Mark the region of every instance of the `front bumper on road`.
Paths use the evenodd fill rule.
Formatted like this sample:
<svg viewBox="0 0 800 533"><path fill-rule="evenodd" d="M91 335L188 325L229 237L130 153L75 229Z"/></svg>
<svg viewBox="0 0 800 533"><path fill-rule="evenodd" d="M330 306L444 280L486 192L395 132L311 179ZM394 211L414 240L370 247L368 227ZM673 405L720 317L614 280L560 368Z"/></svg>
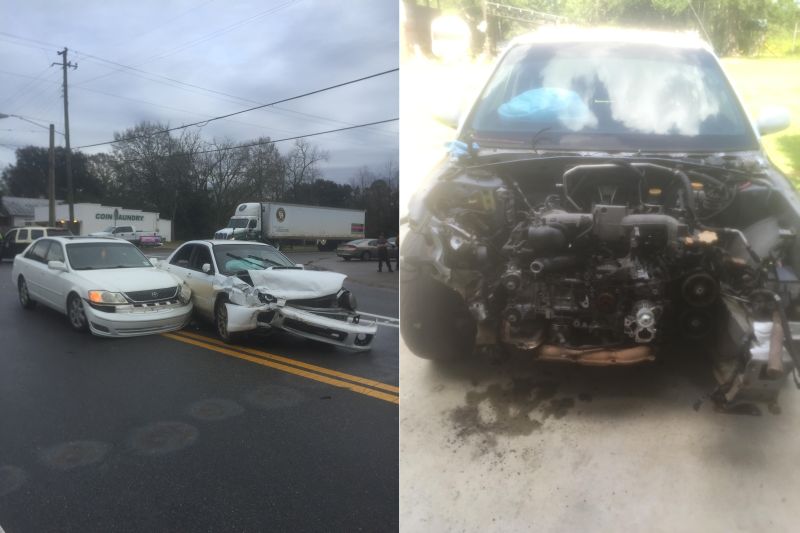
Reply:
<svg viewBox="0 0 800 533"><path fill-rule="evenodd" d="M166 309L157 309L137 310L130 312L103 312L92 307L87 302L84 306L84 312L88 321L91 332L97 336L116 337L139 336L178 330L186 326L190 320L193 308L192 304L172 306Z"/></svg>
<svg viewBox="0 0 800 533"><path fill-rule="evenodd" d="M228 319L228 331L233 333L256 330L260 328L281 330L305 338L357 351L369 351L378 327L373 321L367 324L355 323L352 319L358 315L354 313L345 320L332 318L302 309L288 306L283 307L267 304L260 306L244 306L227 303Z"/></svg>

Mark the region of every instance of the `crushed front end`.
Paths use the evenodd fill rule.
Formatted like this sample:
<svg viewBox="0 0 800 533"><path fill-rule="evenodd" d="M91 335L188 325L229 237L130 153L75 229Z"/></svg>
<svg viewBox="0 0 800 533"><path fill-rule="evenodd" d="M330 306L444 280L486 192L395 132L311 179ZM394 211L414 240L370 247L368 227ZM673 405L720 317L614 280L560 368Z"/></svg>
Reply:
<svg viewBox="0 0 800 533"><path fill-rule="evenodd" d="M217 290L225 293L228 299L227 304L228 332L237 333L259 330L281 330L294 335L356 351L370 350L377 329L375 322L362 322L358 312L354 295L346 289L340 288L334 293L325 295L307 294L296 291L284 291L262 285L253 285L252 276L261 276L260 271L252 271L241 277L230 277Z"/></svg>
<svg viewBox="0 0 800 533"><path fill-rule="evenodd" d="M744 398L772 400L795 366L797 347L792 331L800 331L798 300L800 259L796 230L800 225L796 197L766 175L662 160L653 162L634 158L548 157L449 168L413 202L402 252L401 331L410 349L422 357L436 359L455 358L477 350L501 350L542 360L598 366L646 363L668 355L681 342L701 346L710 355L719 384L715 396L725 403Z"/></svg>

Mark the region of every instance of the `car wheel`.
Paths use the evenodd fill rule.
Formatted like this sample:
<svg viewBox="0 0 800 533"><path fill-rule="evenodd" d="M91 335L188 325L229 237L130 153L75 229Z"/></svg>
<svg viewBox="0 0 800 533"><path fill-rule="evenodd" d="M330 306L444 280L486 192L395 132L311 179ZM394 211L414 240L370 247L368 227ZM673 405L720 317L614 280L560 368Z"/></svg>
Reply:
<svg viewBox="0 0 800 533"><path fill-rule="evenodd" d="M21 275L18 282L18 291L19 301L21 305L24 309L32 309L36 307L36 302L32 300L28 291L27 284L24 278Z"/></svg>
<svg viewBox="0 0 800 533"><path fill-rule="evenodd" d="M476 325L463 300L459 294L422 272L404 276L401 280L401 294L400 325L401 333L406 344L413 353L422 358L440 361L450 361L471 355L475 348Z"/></svg>
<svg viewBox="0 0 800 533"><path fill-rule="evenodd" d="M225 304L228 303L227 297L219 297L215 306L214 319L214 323L218 336L227 343L232 343L239 339L241 335L239 334L229 332L227 326L228 318L227 309Z"/></svg>
<svg viewBox="0 0 800 533"><path fill-rule="evenodd" d="M351 259L351 257L347 256L343 256L343 259L346 261L350 261Z"/></svg>
<svg viewBox="0 0 800 533"><path fill-rule="evenodd" d="M67 308L68 318L71 326L74 330L82 332L88 330L88 321L85 314L82 300L78 295L73 293L68 297Z"/></svg>
<svg viewBox="0 0 800 533"><path fill-rule="evenodd" d="M364 261L369 261L371 258L371 253L368 251L363 251L361 255L361 260Z"/></svg>

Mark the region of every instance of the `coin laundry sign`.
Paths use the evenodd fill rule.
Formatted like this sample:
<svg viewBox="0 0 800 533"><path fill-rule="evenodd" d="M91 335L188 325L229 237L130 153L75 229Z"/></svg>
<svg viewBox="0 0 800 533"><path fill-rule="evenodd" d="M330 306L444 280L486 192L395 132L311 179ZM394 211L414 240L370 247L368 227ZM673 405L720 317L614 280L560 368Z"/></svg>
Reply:
<svg viewBox="0 0 800 533"><path fill-rule="evenodd" d="M110 213L96 213L95 218L99 220L127 221L144 221L144 215L136 215L122 214L115 210L114 214Z"/></svg>

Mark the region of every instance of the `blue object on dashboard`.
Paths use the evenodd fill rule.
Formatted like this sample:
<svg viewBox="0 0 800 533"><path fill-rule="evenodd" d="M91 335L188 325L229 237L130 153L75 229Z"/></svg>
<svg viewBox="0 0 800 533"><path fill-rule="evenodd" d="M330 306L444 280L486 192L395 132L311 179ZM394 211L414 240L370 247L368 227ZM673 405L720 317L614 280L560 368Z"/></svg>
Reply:
<svg viewBox="0 0 800 533"><path fill-rule="evenodd" d="M519 121L551 122L582 118L592 113L578 94L573 91L559 88L537 88L521 93L499 107L498 114L501 119L508 121Z"/></svg>

